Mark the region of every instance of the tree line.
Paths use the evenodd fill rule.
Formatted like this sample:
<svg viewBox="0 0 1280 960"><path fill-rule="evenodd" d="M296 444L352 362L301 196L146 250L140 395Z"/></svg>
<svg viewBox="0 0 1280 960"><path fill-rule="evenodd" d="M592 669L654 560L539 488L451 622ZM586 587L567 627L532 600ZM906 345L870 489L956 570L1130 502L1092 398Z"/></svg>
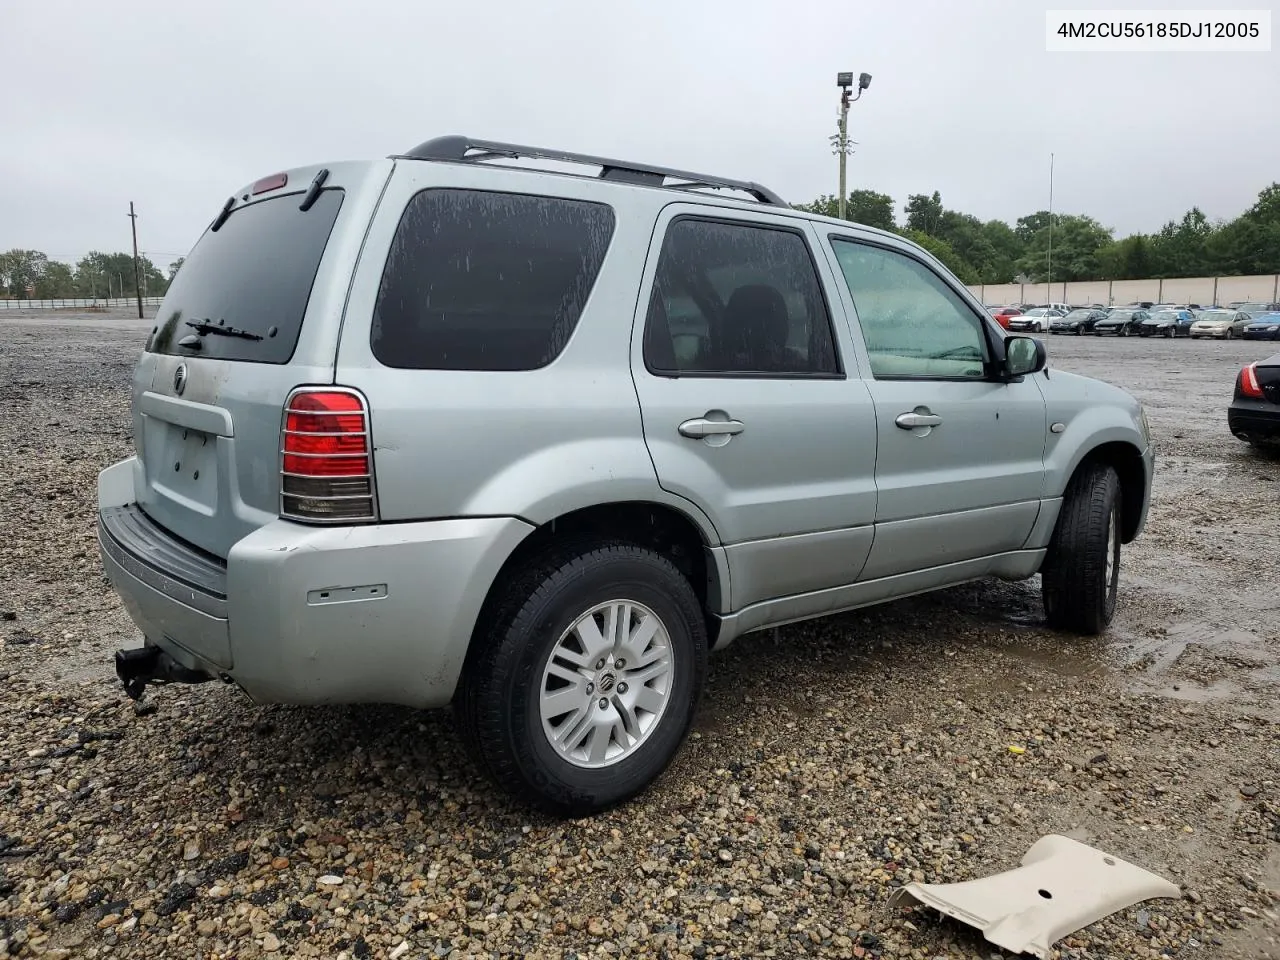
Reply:
<svg viewBox="0 0 1280 960"><path fill-rule="evenodd" d="M50 258L41 251L15 248L0 254L0 295L23 299L135 297L137 291L132 254L91 252L73 266ZM142 296L163 296L181 263L181 259L170 265L166 275L147 256L139 256L139 276Z"/></svg>
<svg viewBox="0 0 1280 960"><path fill-rule="evenodd" d="M1117 239L1112 230L1086 214L1052 214L1052 281L1111 280L1280 274L1280 183L1274 183L1259 193L1256 202L1236 219L1210 221L1197 206L1152 234L1137 233ZM909 195L900 224L895 215L895 202L889 195L870 190L852 190L846 201L846 219L901 234L925 247L966 284L1038 283L1050 279L1050 212L1041 210L1018 219L1013 227L1000 220L982 221L976 216L945 208L939 193ZM838 197L828 194L797 208L830 216L838 215Z"/></svg>

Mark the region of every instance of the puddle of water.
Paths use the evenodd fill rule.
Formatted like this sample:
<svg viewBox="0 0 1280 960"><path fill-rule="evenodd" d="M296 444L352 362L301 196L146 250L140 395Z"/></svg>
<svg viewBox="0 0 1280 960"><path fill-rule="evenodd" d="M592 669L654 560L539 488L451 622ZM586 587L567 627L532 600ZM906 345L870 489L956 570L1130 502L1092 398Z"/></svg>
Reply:
<svg viewBox="0 0 1280 960"><path fill-rule="evenodd" d="M1206 703L1237 698L1243 694L1243 689L1239 684L1226 680L1219 680L1206 684L1188 682L1165 686L1151 691L1154 695L1196 703Z"/></svg>
<svg viewBox="0 0 1280 960"><path fill-rule="evenodd" d="M1015 641L998 649L998 654L1009 659L1022 661L1034 667L1065 677L1103 676L1109 672L1105 664L1091 654L1080 651L1067 644L1052 646L1034 644Z"/></svg>

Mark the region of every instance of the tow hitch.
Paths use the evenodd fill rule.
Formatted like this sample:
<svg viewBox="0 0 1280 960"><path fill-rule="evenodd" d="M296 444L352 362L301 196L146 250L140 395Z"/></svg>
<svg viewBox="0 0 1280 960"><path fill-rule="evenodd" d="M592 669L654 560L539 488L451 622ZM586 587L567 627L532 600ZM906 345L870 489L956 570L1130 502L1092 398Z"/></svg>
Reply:
<svg viewBox="0 0 1280 960"><path fill-rule="evenodd" d="M188 683L201 683L213 678L201 671L188 668L177 662L159 647L149 644L139 648L117 650L115 654L115 666L117 675L123 685L125 693L133 700L140 700L147 684Z"/></svg>

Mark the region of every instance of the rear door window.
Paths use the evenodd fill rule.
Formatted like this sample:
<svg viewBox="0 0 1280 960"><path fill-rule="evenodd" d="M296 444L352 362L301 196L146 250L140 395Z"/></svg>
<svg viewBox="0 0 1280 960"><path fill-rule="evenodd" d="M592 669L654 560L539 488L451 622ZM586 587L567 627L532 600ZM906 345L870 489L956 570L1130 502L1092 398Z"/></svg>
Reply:
<svg viewBox="0 0 1280 960"><path fill-rule="evenodd" d="M386 262L372 322L371 349L378 362L393 368L507 371L531 370L550 364L565 347L578 322L603 262L614 228L614 213L607 205L574 199L440 188L421 191L407 203Z"/></svg>
<svg viewBox="0 0 1280 960"><path fill-rule="evenodd" d="M344 198L342 189L325 189L308 211L299 210L300 194L291 194L253 203L235 210L216 232L208 230L185 259L165 297L160 323L145 347L149 352L228 360L281 364L289 362L296 346L316 274ZM240 330L240 335L226 335L211 331L199 336L200 348L193 350L179 345L183 339L211 326Z"/></svg>

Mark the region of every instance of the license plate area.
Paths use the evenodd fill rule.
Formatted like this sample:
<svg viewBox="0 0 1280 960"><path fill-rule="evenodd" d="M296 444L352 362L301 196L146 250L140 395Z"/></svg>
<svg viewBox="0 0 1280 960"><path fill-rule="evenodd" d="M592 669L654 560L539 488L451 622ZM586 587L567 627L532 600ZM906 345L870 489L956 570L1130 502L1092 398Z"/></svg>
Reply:
<svg viewBox="0 0 1280 960"><path fill-rule="evenodd" d="M149 472L153 489L160 495L211 516L216 512L218 484L217 436L208 433L150 418L151 434L147 441Z"/></svg>

